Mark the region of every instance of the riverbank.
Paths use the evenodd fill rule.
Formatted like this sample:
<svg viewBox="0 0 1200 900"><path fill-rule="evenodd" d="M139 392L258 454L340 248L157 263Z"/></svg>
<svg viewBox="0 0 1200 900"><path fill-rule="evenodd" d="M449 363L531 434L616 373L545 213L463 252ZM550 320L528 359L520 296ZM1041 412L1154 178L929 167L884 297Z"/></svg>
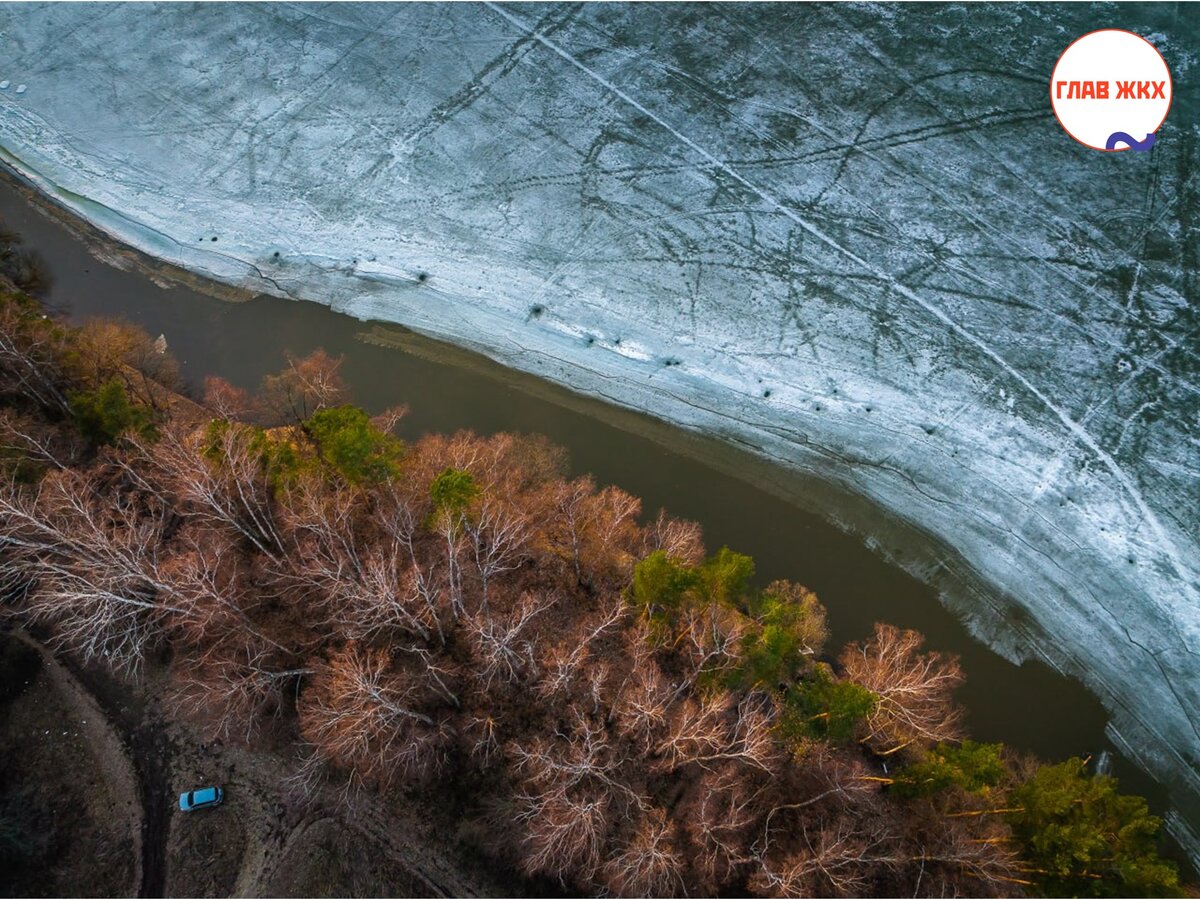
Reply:
<svg viewBox="0 0 1200 900"><path fill-rule="evenodd" d="M144 20L70 9L36 9L3 22L29 92L4 98L3 142L11 161L66 206L147 252L253 291L312 300L363 318L392 320L477 349L506 364L730 442L870 503L955 547L957 554L899 561L922 576L963 559L991 590L945 593L972 630L1011 658L1040 658L1085 680L1112 711L1114 739L1165 782L1197 822L1200 677L1196 670L1195 371L1194 255L1188 256L1196 206L1188 112L1181 97L1153 155L1089 155L1065 141L1045 108L1044 79L1067 33L1098 26L1088 7L1015 7L1002 11L835 9L761 7L709 18L680 7L650 12L548 9L539 23L500 9L345 11L312 18L253 9L179 17L167 7ZM1168 9L1107 7L1101 19L1152 32L1166 55L1186 65L1186 23ZM206 61L156 66L154 54L124 53L129 40L152 48L159 33L180 34ZM894 530L871 513L850 525L885 549ZM689 36L632 53L623 41L654 34ZM243 65L264 58L286 75L267 83ZM111 84L113 95L79 101L78 85ZM226 135L217 146L197 138L196 121L222 123L204 133ZM727 48L732 54L697 65L696 48ZM58 44L62 33L89 35L86 48ZM329 107L313 126L310 89ZM745 34L769 35L759 50L745 45ZM870 92L842 76L863 72ZM147 109L154 133L138 132Z"/></svg>
<svg viewBox="0 0 1200 900"><path fill-rule="evenodd" d="M997 741L1050 758L1117 752L1115 772L1125 787L1150 796L1158 810L1167 809L1167 793L1140 774L1104 736L1105 712L1081 686L1035 662L1016 666L979 644L939 605L937 593L882 560L879 550L924 561L924 571L944 588L953 570L947 550L919 534L899 528L873 551L797 503L816 504L826 516L836 512L843 526L853 526L855 505L829 488L762 464L752 456L506 370L480 358L387 326L362 324L318 307L262 297L243 303L221 302L180 286L160 263L115 245L33 196L15 191L0 187L0 214L45 258L54 280L50 301L77 321L96 315L125 317L164 335L183 363L184 378L197 387L208 374L219 374L249 388L282 363L285 349L305 353L319 346L347 356L342 370L356 397L375 410L406 401L412 410L401 426L405 437L469 427L482 433L518 429L542 433L568 448L573 472L594 473L601 483L625 485L647 499L647 505L700 521L711 544L726 543L754 554L764 581L801 571L827 603L835 641L863 638L875 620L893 621L928 634L932 645L960 654L969 679L961 694L976 738ZM863 503L861 524L878 529L882 518ZM126 268L119 271L89 255L91 251ZM25 204L37 200L41 213ZM69 223L80 237L63 230Z"/></svg>
<svg viewBox="0 0 1200 900"><path fill-rule="evenodd" d="M826 657L826 615L816 596L786 580L757 588L752 559L724 548L704 561L699 529L680 520L639 518L640 499L585 479L563 481L560 453L538 436L429 435L406 447L384 432L396 415L374 419L348 405L335 362L324 351L291 363L252 397L223 381L206 387L206 404L279 427L195 420L130 373L176 382L148 336L102 321L65 329L11 291L4 298L6 429L30 453L4 497L3 540L13 575L31 588L9 599L18 615L51 623L61 645L127 674L168 664L164 699L215 737L304 743L306 763L289 781L307 798L330 771L349 770L353 787L426 796L473 833L479 850L583 890L716 894L728 889L842 894L855 884L879 893L956 893L981 879L990 895L1033 884L1037 893L1120 885L1133 894L1171 893L1177 875L1154 852L1159 823L1135 796L1109 810L1112 780L1081 775L1086 759L1046 765L968 741L952 692L964 677L957 658L921 650L922 635L877 623L869 640ZM842 852L811 837L833 824L880 849L844 857L851 882L793 854ZM174 749L166 720L137 728L156 797ZM1053 835L1078 828L1111 848L1098 868L1091 838L1057 848ZM163 804L146 800L146 830L161 849ZM969 779L936 787L927 767L948 764ZM644 838L651 841L653 868L632 864ZM164 868L146 843L145 884ZM1043 804L1065 788L1080 800L1049 810ZM735 825L720 811L728 800L745 812Z"/></svg>

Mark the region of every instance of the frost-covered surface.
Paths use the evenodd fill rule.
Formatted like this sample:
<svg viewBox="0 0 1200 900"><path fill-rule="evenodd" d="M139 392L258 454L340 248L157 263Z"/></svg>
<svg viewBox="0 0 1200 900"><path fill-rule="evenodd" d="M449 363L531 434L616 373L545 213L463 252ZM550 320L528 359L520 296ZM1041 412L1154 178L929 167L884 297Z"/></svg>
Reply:
<svg viewBox="0 0 1200 900"><path fill-rule="evenodd" d="M1200 20L1181 4L1159 7L351 6L0 6L0 155L67 206L140 249L220 279L406 325L480 349L511 365L741 443L859 491L955 547L980 575L1016 600L1045 634L1034 649L1009 639L993 610L967 610L979 629L1008 653L1035 652L1088 680L1114 711L1118 740L1169 784L1194 823L1200 795L1200 606L1200 434L1196 106L1190 94ZM1109 25L1134 29L1154 41L1173 68L1177 101L1152 153L1101 154L1072 143L1054 121L1046 92L1053 61L1077 35Z"/></svg>

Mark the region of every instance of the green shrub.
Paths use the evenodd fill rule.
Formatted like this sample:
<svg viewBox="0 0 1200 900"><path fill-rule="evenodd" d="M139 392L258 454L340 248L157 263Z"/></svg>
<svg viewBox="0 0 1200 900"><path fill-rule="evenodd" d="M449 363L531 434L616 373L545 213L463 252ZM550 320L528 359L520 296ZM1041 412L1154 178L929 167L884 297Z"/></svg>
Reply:
<svg viewBox="0 0 1200 900"><path fill-rule="evenodd" d="M92 443L97 445L112 444L124 434L133 433L152 439L156 436L152 411L147 407L131 401L123 381L113 377L94 389L73 392L69 398L72 416L81 434Z"/></svg>
<svg viewBox="0 0 1200 900"><path fill-rule="evenodd" d="M960 745L938 744L920 760L897 772L892 790L903 797L932 796L954 787L970 793L982 793L1002 783L1006 773L1001 744L982 744L967 740Z"/></svg>
<svg viewBox="0 0 1200 900"><path fill-rule="evenodd" d="M312 415L305 424L305 429L317 446L320 457L352 484L370 484L385 481L397 475L404 450L402 442L398 438L375 427L363 410L352 406L340 406L320 410Z"/></svg>

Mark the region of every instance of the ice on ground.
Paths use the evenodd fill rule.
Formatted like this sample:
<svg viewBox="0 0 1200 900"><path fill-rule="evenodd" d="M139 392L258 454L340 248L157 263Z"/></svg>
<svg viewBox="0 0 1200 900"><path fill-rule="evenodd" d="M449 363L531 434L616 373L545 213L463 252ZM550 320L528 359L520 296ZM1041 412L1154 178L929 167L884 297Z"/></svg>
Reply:
<svg viewBox="0 0 1200 900"><path fill-rule="evenodd" d="M979 631L1008 653L1036 653L1085 679L1112 709L1118 741L1169 785L1193 827L1200 818L1200 511L1200 328L1196 102L1186 90L1200 18L1185 6L571 5L96 5L0 6L0 59L38 90L0 96L0 156L74 211L143 250L221 280L397 323L473 347L513 366L738 442L866 495L956 548L982 577L1025 610L1020 638L992 609L964 609ZM1046 89L1056 57L1078 35L1109 25L1150 34L1175 72L1176 101L1152 153L1097 153L1072 142L1054 121Z"/></svg>

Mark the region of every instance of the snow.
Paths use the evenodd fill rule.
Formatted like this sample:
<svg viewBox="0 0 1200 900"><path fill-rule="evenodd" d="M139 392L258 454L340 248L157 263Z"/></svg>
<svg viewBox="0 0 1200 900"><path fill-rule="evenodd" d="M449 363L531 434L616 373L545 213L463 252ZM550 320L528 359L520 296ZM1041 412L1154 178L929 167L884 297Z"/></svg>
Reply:
<svg viewBox="0 0 1200 900"><path fill-rule="evenodd" d="M1192 846L1200 816L1200 439L1196 107L1181 90L1152 153L1096 153L1073 143L1053 120L1046 87L1056 57L1080 33L1112 25L1151 34L1170 65L1191 66L1196 23L1178 6L774 6L288 5L65 5L0 6L0 77L28 84L27 94L0 93L0 157L64 205L145 252L230 283L402 324L479 350L509 365L736 442L865 496L951 546L992 589L991 597L946 597L983 637L1009 656L1036 655L1084 679L1112 710L1114 739L1174 790L1174 831Z"/></svg>

